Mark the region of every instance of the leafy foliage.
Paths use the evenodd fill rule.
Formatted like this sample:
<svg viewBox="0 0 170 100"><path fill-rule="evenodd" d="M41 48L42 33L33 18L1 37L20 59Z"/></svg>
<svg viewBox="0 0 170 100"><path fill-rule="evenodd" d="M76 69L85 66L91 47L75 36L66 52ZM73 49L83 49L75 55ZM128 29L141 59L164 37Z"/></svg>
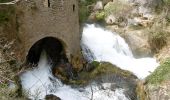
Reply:
<svg viewBox="0 0 170 100"><path fill-rule="evenodd" d="M90 14L90 12L88 8L88 6L89 6L96 2L98 0L79 0L79 22L83 23L84 22L85 22Z"/></svg>
<svg viewBox="0 0 170 100"><path fill-rule="evenodd" d="M99 20L103 20L105 17L105 12L103 11L99 12L96 12L96 19Z"/></svg>
<svg viewBox="0 0 170 100"><path fill-rule="evenodd" d="M104 8L105 13L105 17L106 16L113 14L119 16L123 16L123 14L125 14L126 11L126 15L129 10L130 12L131 7L130 6L126 4L121 2L122 1L116 0L113 2L108 3Z"/></svg>
<svg viewBox="0 0 170 100"><path fill-rule="evenodd" d="M151 75L147 77L147 81L151 84L158 84L165 80L170 80L169 78L170 76L170 58L168 58L162 63L161 64Z"/></svg>

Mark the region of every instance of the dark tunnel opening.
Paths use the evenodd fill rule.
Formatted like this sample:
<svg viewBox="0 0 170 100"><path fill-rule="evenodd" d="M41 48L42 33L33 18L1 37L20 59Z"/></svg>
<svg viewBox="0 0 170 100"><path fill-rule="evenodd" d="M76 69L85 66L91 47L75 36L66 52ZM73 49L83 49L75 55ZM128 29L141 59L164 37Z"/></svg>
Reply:
<svg viewBox="0 0 170 100"><path fill-rule="evenodd" d="M67 63L68 61L68 60L65 53L64 47L61 41L53 37L48 37L44 38L35 43L31 48L28 53L27 58L27 63L32 64L38 64L40 57L42 51L44 50L46 53L48 57L48 59L52 60L54 66L62 59L64 59Z"/></svg>
<svg viewBox="0 0 170 100"><path fill-rule="evenodd" d="M29 51L26 59L27 59L26 65L27 64L35 67L37 66L40 59L40 58L42 51L45 51L46 52L48 61L51 66L52 64L51 70L53 75L57 77L61 75L57 75L56 73L62 74L66 72L65 76L67 79L72 78L72 79L74 78L72 66L69 62L66 56L65 48L63 44L63 42L62 42L58 39L51 37L47 37L45 38L44 38L40 40L33 45Z"/></svg>

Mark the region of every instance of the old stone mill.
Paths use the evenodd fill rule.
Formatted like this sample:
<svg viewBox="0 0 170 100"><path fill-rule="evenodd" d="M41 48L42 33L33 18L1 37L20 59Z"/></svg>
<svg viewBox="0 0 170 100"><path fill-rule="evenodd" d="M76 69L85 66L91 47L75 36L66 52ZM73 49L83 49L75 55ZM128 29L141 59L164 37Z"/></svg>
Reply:
<svg viewBox="0 0 170 100"><path fill-rule="evenodd" d="M45 51L49 53L54 53L49 55L53 56L57 55L58 57L61 53L69 58L72 54L73 57L78 52L80 51L80 35L79 28L78 7L78 1L76 0L20 0L14 5L15 9L15 13L11 22L11 27L15 27L13 31L14 32L8 33L9 37L14 38L15 38L19 41L18 43L20 46L15 49L19 59L22 61L27 61L33 63L37 63L39 59L41 51L44 49ZM3 7L7 7L12 5L2 5L1 9L3 10Z"/></svg>
<svg viewBox="0 0 170 100"><path fill-rule="evenodd" d="M19 73L20 86L21 86L20 90L30 99L63 100L138 100L138 96L136 92L137 84L137 80L144 78L159 65L154 58L149 57L136 59L133 55L131 50L125 40L116 33L107 30L95 24L85 24L80 32L79 15L79 0L14 0L14 1L0 5L0 11L5 8L10 9L13 13L9 20L10 24L5 27L6 30L2 36L8 37L9 41L15 39L15 46L13 49L16 59L22 63L20 67L27 69Z"/></svg>

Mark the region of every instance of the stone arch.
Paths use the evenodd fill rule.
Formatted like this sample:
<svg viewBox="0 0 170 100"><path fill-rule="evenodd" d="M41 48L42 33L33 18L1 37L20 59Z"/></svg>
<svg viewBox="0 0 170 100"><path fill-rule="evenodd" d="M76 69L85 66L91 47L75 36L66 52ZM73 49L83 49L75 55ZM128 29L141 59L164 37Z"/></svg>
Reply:
<svg viewBox="0 0 170 100"><path fill-rule="evenodd" d="M67 47L65 43L60 39L53 37L47 37L43 38L39 40L35 43L32 46L29 50L27 55L26 58L26 63L37 64L39 61L41 53L44 50L46 52L49 59L56 64L57 64L57 61L58 63L60 59L66 59L64 60L68 61L66 54Z"/></svg>

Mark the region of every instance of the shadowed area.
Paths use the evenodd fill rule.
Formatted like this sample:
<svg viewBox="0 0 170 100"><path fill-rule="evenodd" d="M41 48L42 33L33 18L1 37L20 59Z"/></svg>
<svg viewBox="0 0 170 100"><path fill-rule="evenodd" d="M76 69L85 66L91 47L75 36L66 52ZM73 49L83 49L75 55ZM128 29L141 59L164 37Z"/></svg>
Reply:
<svg viewBox="0 0 170 100"><path fill-rule="evenodd" d="M60 59L66 59L64 60L68 61L65 54L64 47L61 41L53 37L47 37L45 38L44 38L36 42L31 48L28 53L27 58L27 63L36 64L39 62L40 57L41 53L43 50L47 53L48 57L49 63L53 63L53 65L56 65L58 61L59 63Z"/></svg>

